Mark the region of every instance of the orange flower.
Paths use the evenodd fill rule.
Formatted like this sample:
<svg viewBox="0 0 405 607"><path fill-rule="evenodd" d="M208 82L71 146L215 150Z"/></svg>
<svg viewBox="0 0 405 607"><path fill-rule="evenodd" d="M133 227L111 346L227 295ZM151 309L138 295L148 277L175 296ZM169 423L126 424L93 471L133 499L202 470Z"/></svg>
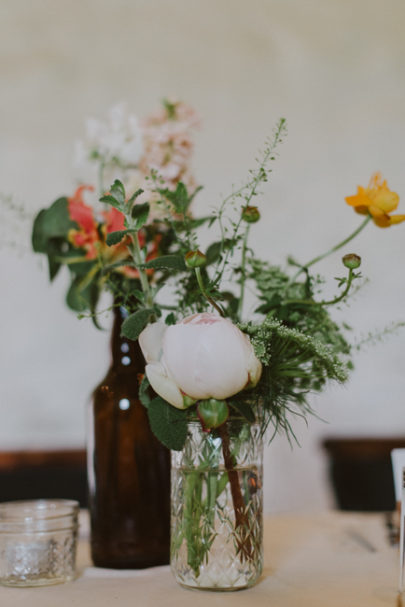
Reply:
<svg viewBox="0 0 405 607"><path fill-rule="evenodd" d="M78 224L79 229L73 229L69 230L68 237L69 241L76 247L86 250L86 259L95 259L99 253L108 258L116 257L123 259L128 256L127 248L122 246L125 243L120 243L110 248L105 244L105 238L102 238L101 233L104 235L115 231L124 229L124 215L115 208L103 213L102 212L105 222L101 227L101 231L99 231L93 208L85 204L83 197L84 190L94 191L93 186L81 185L76 191L72 197L68 199L68 210L70 218Z"/></svg>
<svg viewBox="0 0 405 607"><path fill-rule="evenodd" d="M131 243L131 236L127 235L116 245L108 246L105 241L106 235L113 232L125 229L124 215L114 207L101 213L104 222L98 225L95 217L93 208L85 204L82 193L86 190L93 190L93 186L82 185L76 191L72 197L68 199L68 210L70 218L79 225L79 229L69 229L68 239L75 247L86 250L85 258L91 260L99 256L108 264L122 261L123 265L114 269L129 278L139 278L139 271L135 268L123 264L130 258L127 246ZM146 257L146 262L157 257L161 235L156 235L148 247L148 253ZM138 231L138 237L139 243L142 248L147 244L144 231ZM147 274L153 274L153 269L148 269Z"/></svg>
<svg viewBox="0 0 405 607"><path fill-rule="evenodd" d="M389 214L397 208L399 201L399 195L389 189L386 180L383 181L380 173L374 173L371 178L367 188L363 188L362 186L358 186L356 195L350 196L345 198L346 202L358 213L371 216L375 224L380 227L387 227L405 221L405 215L391 215Z"/></svg>
<svg viewBox="0 0 405 607"><path fill-rule="evenodd" d="M97 255L97 250L96 243L101 239L97 230L97 223L94 217L93 209L84 203L83 196L83 191L88 190L93 191L93 186L81 185L76 191L72 197L68 198L68 210L70 218L78 224L80 230L72 229L68 231L68 240L76 247L81 248L86 250L86 259L94 259Z"/></svg>
<svg viewBox="0 0 405 607"><path fill-rule="evenodd" d="M106 223L106 228L107 234L116 231L123 230L125 229L124 220L124 216L119 210L112 206L111 210L102 213Z"/></svg>

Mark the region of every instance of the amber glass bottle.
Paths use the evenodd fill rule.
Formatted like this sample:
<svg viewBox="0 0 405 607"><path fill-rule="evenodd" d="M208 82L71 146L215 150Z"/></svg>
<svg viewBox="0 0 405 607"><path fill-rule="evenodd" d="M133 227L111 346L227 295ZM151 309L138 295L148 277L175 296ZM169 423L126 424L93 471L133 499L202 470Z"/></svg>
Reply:
<svg viewBox="0 0 405 607"><path fill-rule="evenodd" d="M112 338L112 364L106 376L94 392L89 423L88 459L89 501L91 524L91 549L93 562L96 566L114 568L142 568L167 564L169 560L170 480L170 452L160 444L151 432L146 410L138 399L139 374L143 374L145 363L138 343L120 337L120 328L126 312L121 308L115 308Z"/></svg>

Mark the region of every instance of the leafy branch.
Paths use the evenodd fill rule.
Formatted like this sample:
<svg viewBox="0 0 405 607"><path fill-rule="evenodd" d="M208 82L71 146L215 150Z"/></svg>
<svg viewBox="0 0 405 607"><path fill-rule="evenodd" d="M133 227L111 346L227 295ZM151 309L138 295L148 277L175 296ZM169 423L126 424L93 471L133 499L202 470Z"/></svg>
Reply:
<svg viewBox="0 0 405 607"><path fill-rule="evenodd" d="M278 145L282 142L287 130L285 118L281 118L277 126L274 131L272 140L268 140L258 166L256 169L250 171L251 177L247 183L224 199L217 213L217 218L220 224L223 235L222 242L224 241L223 217L226 209L229 203L234 203L238 198L242 197L244 201L239 217L234 225L230 240L236 243L243 218L243 212L249 207L253 197L257 195L260 184L267 182L272 169L268 167L268 164L276 159L275 151ZM220 251L219 263L213 280L213 284L219 284L233 249L227 249L223 257L223 247ZM244 279L245 266L242 264L241 271L242 276L241 297L243 301ZM246 237L244 246L246 251L247 241L247 237ZM249 232L249 224L245 231Z"/></svg>

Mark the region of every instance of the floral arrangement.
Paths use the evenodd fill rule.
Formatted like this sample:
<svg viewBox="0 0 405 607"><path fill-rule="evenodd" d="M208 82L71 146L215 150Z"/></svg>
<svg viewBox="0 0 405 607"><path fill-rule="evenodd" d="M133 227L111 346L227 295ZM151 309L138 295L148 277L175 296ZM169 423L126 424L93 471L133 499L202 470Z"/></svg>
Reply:
<svg viewBox="0 0 405 607"><path fill-rule="evenodd" d="M359 227L328 251L303 264L289 257L285 269L257 257L248 242L261 213L255 202L269 176L286 132L286 121L281 118L244 185L232 191L213 212L200 218L193 215L192 202L199 191L189 166L193 148L192 133L198 123L194 110L181 102L165 101L161 110L140 123L120 107L113 110L107 123L89 121L86 141L78 146L80 161L93 171L93 183L79 186L73 196L60 198L36 217L32 237L34 251L47 255L51 281L63 265L69 268L71 280L66 303L81 316L89 314L97 325L99 295L104 289L112 294L115 304L126 308L128 315L122 326L123 335L139 342L146 360L145 375L140 387L140 400L148 411L151 428L162 443L174 450L181 450L187 438L187 423L197 419L208 436L220 436L225 449L235 437L230 420L242 420L259 424L262 435L270 425L273 432L283 431L293 437L291 414L305 415L311 412L309 394L321 391L329 380L345 381L351 368L351 347L344 329L330 315L330 309L347 299L360 279L361 258L345 248L371 221L381 229L405 221L405 215L393 214L400 200L378 173L345 202L365 217ZM313 266L326 256L344 251L336 295L330 299L322 296L323 279L313 271ZM224 456L234 503L236 526L244 526L244 512L239 479L231 474L233 456L229 450ZM197 576L210 540L198 552L195 538L188 527L189 563ZM257 297L254 312L245 318L245 295L248 284ZM200 230L206 225L216 236L202 253ZM239 543L239 551L249 558L249 541L246 535ZM99 202L90 206L85 199L97 189ZM189 504L188 518L200 503L197 498ZM201 481L194 482L192 491L201 496Z"/></svg>
<svg viewBox="0 0 405 607"><path fill-rule="evenodd" d="M86 139L77 143L76 166L86 184L81 184L71 196L59 198L47 209L40 212L34 222L32 241L34 251L47 254L50 279L53 280L63 265L70 269L71 281L66 300L69 307L78 312L91 310L93 319L97 325L96 307L103 288L129 298L138 279L143 279L133 262L134 252L128 250L136 246L136 255L145 255L145 260L150 261L170 248L171 244L168 240L171 236L158 218L167 211L162 207L155 183L159 174L159 186L172 192L180 182L194 192L196 188L190 167L190 160L193 148L192 132L198 125L198 117L190 107L184 104L165 101L162 109L148 117L140 124L135 116L128 114L124 105L113 107L105 123L93 119L86 121ZM116 235L125 230L125 216L116 205L98 203L105 190L105 181L119 178L128 190L132 192L131 204L136 200L137 241L133 242L128 232L119 240ZM121 196L114 185L110 193ZM86 203L85 198L90 198L90 204Z"/></svg>
<svg viewBox="0 0 405 607"><path fill-rule="evenodd" d="M247 182L224 199L216 211L205 217L194 218L191 209L193 198L199 191L189 166L193 148L192 132L199 123L194 110L183 103L165 100L161 109L140 123L120 105L111 111L108 122L88 121L86 141L78 143L78 156L84 166L92 167L99 184L80 185L72 196L60 198L36 216L32 239L34 251L47 254L51 281L63 265L70 269L71 282L66 303L81 314L88 310L97 324L97 304L101 290L111 291L117 305L123 305L129 313L122 330L126 337L139 340L147 363L142 395L146 406L149 382L160 397L150 409L152 426L163 442L173 449L180 449L185 438L187 417L197 414L207 430L221 426L230 415L241 415L252 422L256 414L250 402L260 403L263 426L292 432L288 414L294 410L301 414L309 412L308 394L323 389L327 380L345 381L350 364L350 345L342 328L330 317L329 309L349 296L355 281L359 280L360 257L347 253L342 259L347 275L338 279L339 294L327 301L319 295L323 280L311 271L315 263L346 246L372 219L378 227L388 227L405 220L405 215L392 214L400 199L376 173L366 188L360 187L355 195L346 198L346 202L366 218L357 230L327 252L302 265L289 257L286 270L256 257L248 242L253 225L260 220L260 210L251 204L270 175L277 150L286 132L285 119L281 119ZM199 229L205 224L218 228L218 237L202 253L199 248ZM252 319L244 318L244 298L247 284L254 287L258 302ZM83 197L98 187L100 206L87 205ZM106 174L115 180L107 192L104 185ZM169 420L165 430L154 418Z"/></svg>

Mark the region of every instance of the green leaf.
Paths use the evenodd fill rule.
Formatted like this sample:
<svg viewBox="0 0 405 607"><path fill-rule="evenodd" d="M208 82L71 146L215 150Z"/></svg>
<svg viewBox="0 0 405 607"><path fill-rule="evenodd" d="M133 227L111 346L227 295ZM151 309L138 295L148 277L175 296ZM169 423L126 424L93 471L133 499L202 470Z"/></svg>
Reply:
<svg viewBox="0 0 405 607"><path fill-rule="evenodd" d="M159 396L151 401L148 408L148 414L151 430L160 442L170 449L179 451L183 448L187 435L187 414L185 410L179 410L168 403Z"/></svg>
<svg viewBox="0 0 405 607"><path fill-rule="evenodd" d="M99 283L96 282L89 285L88 292L88 297L90 306L90 310L92 315L92 321L95 327L100 330L104 330L103 329L98 322L97 310L97 306L100 296L100 288Z"/></svg>
<svg viewBox="0 0 405 607"><path fill-rule="evenodd" d="M49 278L51 282L53 281L57 274L61 266L61 264L53 259L52 255L48 255L48 260Z"/></svg>
<svg viewBox="0 0 405 607"><path fill-rule="evenodd" d="M144 191L144 190L140 188L141 189L136 190L129 199L128 202L128 204L132 204L137 197L141 195Z"/></svg>
<svg viewBox="0 0 405 607"><path fill-rule="evenodd" d="M90 260L92 261L82 261L74 263L69 264L69 268L72 273L78 276L85 276L91 270L94 265L94 260ZM65 260L67 258L64 258L64 262Z"/></svg>
<svg viewBox="0 0 405 607"><path fill-rule="evenodd" d="M136 220L136 229L140 229L147 222L149 214L150 206L148 202L141 204L135 204L131 212L132 218Z"/></svg>
<svg viewBox="0 0 405 607"><path fill-rule="evenodd" d="M150 384L145 374L143 378L141 383L139 387L139 399L143 406L144 406L147 410L152 400L151 398L149 394L149 392Z"/></svg>
<svg viewBox="0 0 405 607"><path fill-rule="evenodd" d="M117 231L111 232L107 235L106 242L108 246L110 246L118 244L124 237L124 236L130 232L129 230L119 230Z"/></svg>
<svg viewBox="0 0 405 607"><path fill-rule="evenodd" d="M172 312L168 314L168 315L165 319L165 324L169 326L176 324L176 317L174 313Z"/></svg>
<svg viewBox="0 0 405 607"><path fill-rule="evenodd" d="M112 271L116 268L122 267L123 265L136 268L137 266L133 263L130 261L125 261L125 263L122 259L116 262L112 263L111 263L105 266L101 269L101 274L105 275L106 274L110 273Z"/></svg>
<svg viewBox="0 0 405 607"><path fill-rule="evenodd" d="M116 179L113 184L110 188L110 192L115 199L123 206L125 202L125 190L124 186L120 180Z"/></svg>
<svg viewBox="0 0 405 607"><path fill-rule="evenodd" d="M203 188L203 186L199 185L201 186L196 187L192 194L189 197L189 204L193 201L195 197Z"/></svg>
<svg viewBox="0 0 405 607"><path fill-rule="evenodd" d="M251 406L248 404L244 402L238 401L228 401L229 405L233 408L239 413L248 421L252 423L256 421L256 418Z"/></svg>
<svg viewBox="0 0 405 607"><path fill-rule="evenodd" d="M88 284L85 288L80 288L81 281L81 277L76 277L72 282L66 296L66 302L69 308L77 312L83 312L87 310L91 310L92 306L93 296L92 285Z"/></svg>
<svg viewBox="0 0 405 607"><path fill-rule="evenodd" d="M185 214L189 205L191 200L188 195L186 187L181 181L177 185L176 190L174 191L167 189L160 189L159 192L161 194L168 200L172 203L177 213L181 214Z"/></svg>
<svg viewBox="0 0 405 607"><path fill-rule="evenodd" d="M177 232L183 232L189 229L195 229L208 222L212 222L213 216L204 216L204 217L193 219L189 219L187 227L183 221L172 221L171 223ZM214 219L215 221L215 216Z"/></svg>
<svg viewBox="0 0 405 607"><path fill-rule="evenodd" d="M212 243L208 248L206 252L207 261L207 265L211 264L219 258L221 254L221 248L222 252L228 249L232 249L237 242L237 239L223 239L225 240Z"/></svg>
<svg viewBox="0 0 405 607"><path fill-rule="evenodd" d="M150 317L154 314L154 310L149 308L141 309L127 317L123 323L121 329L121 336L123 336L134 341L138 339L139 335L148 323Z"/></svg>
<svg viewBox="0 0 405 607"><path fill-rule="evenodd" d="M145 299L145 294L142 290L134 288L133 289L131 285L130 290L130 294L131 298L134 297L143 302ZM139 280L137 279L129 279L132 280Z"/></svg>
<svg viewBox="0 0 405 607"><path fill-rule="evenodd" d="M68 212L68 201L65 196L56 200L48 209L44 209L39 212L34 221L32 235L32 244L34 252L47 253L51 239L62 238L67 241L67 235L70 229L78 227L76 222L72 221Z"/></svg>
<svg viewBox="0 0 405 607"><path fill-rule="evenodd" d="M113 196L109 194L107 194L98 199L102 202L107 203L121 211L122 209L122 204Z"/></svg>
<svg viewBox="0 0 405 607"><path fill-rule="evenodd" d="M216 261L219 257L221 252L222 245L222 241L218 242L215 242L210 245L206 251L207 265L209 265Z"/></svg>
<svg viewBox="0 0 405 607"><path fill-rule="evenodd" d="M183 257L179 255L165 255L152 260L143 265L144 268L149 269L149 268L156 269L173 269L181 271L185 271L187 269Z"/></svg>

